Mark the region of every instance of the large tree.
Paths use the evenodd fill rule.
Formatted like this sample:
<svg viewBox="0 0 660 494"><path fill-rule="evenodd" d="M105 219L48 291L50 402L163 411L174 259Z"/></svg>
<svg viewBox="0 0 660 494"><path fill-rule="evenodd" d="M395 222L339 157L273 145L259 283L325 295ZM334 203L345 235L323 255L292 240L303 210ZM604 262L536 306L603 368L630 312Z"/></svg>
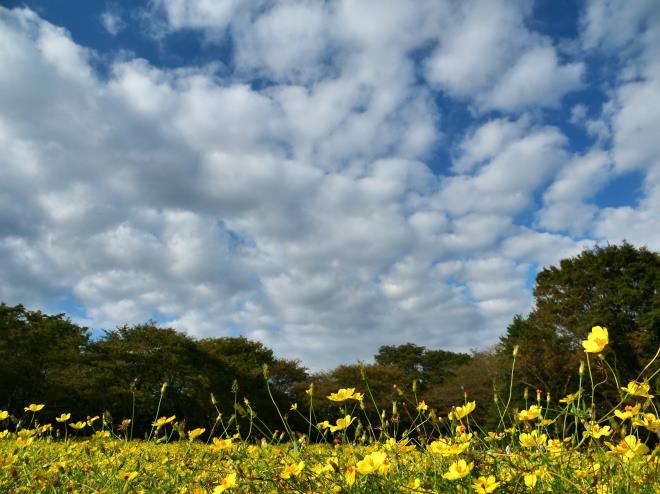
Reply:
<svg viewBox="0 0 660 494"><path fill-rule="evenodd" d="M562 393L571 385L580 359L584 358L580 343L593 326L600 325L609 328L610 344L607 349L607 355L623 378L634 378L660 347L660 255L645 248L637 248L625 242L621 245L610 245L587 250L575 257L562 260L558 266L546 267L538 274L534 291L536 306L527 317L517 316L509 327L507 334L502 340L501 350L510 353L514 345L520 345L521 377L526 384L541 386Z"/></svg>

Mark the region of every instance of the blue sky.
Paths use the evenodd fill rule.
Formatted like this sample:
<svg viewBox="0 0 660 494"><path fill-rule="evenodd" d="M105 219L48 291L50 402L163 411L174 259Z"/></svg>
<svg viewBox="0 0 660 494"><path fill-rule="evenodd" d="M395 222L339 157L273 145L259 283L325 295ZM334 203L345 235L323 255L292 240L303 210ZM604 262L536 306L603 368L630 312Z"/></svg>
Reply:
<svg viewBox="0 0 660 494"><path fill-rule="evenodd" d="M245 334L316 370L371 357L380 345L412 342L452 350L484 349L495 343L515 314L531 310L533 279L540 268L599 244L627 241L660 250L660 4L654 1L470 1L154 0L146 2L4 2L0 9L0 261L0 301L51 311L63 311L92 328L101 329L153 319L199 337Z"/></svg>

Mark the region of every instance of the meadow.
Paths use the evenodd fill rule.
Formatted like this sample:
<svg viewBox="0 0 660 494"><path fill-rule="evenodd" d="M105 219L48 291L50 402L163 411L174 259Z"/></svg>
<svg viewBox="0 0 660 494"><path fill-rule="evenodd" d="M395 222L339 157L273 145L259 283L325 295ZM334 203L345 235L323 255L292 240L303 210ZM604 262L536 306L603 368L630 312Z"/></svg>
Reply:
<svg viewBox="0 0 660 494"><path fill-rule="evenodd" d="M0 409L0 492L91 493L282 493L386 493L503 492L620 493L655 493L660 491L660 421L651 388L658 371L653 371L660 349L640 374L621 382L602 354L609 341L608 329L596 326L582 343L584 358L578 370L580 386L567 396L553 397L540 391L524 396L526 407L517 409L510 405L516 392L513 385L518 348L514 348L508 396L494 398L501 419L495 430L483 430L471 417L480 404L470 400L467 388L464 403L458 403L444 416L416 398L415 384L386 410L379 410L379 420L375 422L365 412L365 403L372 400L368 380L353 388L342 388L326 397L335 405L332 416L316 417L314 402L318 398L312 385L306 394L309 404L292 403L288 410L279 410L281 429L269 430L247 400L234 406L248 419L241 427L236 414L224 418L212 397L212 405L218 411L214 425L208 430L160 413L160 403L146 438L133 438L133 419L129 416L117 422L100 412L98 416L74 417L64 409L53 423L39 420L46 404L28 403L19 417ZM618 390L618 404L604 411L598 402L598 389L605 381L595 382L591 369L595 358L607 364ZM289 418L295 416L306 424L306 430L293 430ZM415 411L408 421L400 420L403 409ZM167 385L162 385L161 400L167 400ZM268 383L268 368L264 368L264 377Z"/></svg>

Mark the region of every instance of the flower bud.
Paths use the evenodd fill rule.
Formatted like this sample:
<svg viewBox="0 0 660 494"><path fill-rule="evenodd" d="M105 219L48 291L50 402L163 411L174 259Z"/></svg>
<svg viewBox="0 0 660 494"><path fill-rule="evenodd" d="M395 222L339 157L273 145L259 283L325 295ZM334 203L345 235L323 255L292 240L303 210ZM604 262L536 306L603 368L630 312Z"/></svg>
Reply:
<svg viewBox="0 0 660 494"><path fill-rule="evenodd" d="M580 363L579 370L579 374L581 377L584 373L585 368L584 361L582 361Z"/></svg>
<svg viewBox="0 0 660 494"><path fill-rule="evenodd" d="M161 395L164 394L168 386L168 384L166 380L162 385L161 390Z"/></svg>
<svg viewBox="0 0 660 494"><path fill-rule="evenodd" d="M513 349L513 356L514 358L517 357L519 349L519 345L515 345Z"/></svg>
<svg viewBox="0 0 660 494"><path fill-rule="evenodd" d="M529 397L529 392L528 388L525 388L524 393L524 400L527 401Z"/></svg>

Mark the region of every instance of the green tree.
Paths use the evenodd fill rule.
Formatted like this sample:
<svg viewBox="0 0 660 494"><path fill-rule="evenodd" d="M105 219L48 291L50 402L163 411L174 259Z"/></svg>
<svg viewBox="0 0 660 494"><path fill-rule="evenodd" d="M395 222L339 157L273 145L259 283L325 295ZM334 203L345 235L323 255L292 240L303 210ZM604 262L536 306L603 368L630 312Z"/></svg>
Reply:
<svg viewBox="0 0 660 494"><path fill-rule="evenodd" d="M404 372L408 381L416 380L421 388L442 383L447 378L459 367L469 362L470 358L468 354L451 352L442 350L431 350L413 343L408 343L398 346L381 346L374 358L379 365L396 367Z"/></svg>
<svg viewBox="0 0 660 494"><path fill-rule="evenodd" d="M83 353L89 342L89 334L87 329L73 323L62 314L48 315L38 311L30 311L19 305L12 307L1 303L0 308L0 399L3 407L18 413L22 413L22 407L31 402L47 403L49 409L71 407L81 399L78 386L83 369Z"/></svg>
<svg viewBox="0 0 660 494"><path fill-rule="evenodd" d="M546 267L538 274L534 291L535 309L525 318L517 315L501 340L500 354L510 355L514 345L520 345L519 374L521 382L529 386L539 386L561 395L576 386L578 362L585 357L580 343L595 324L609 328L610 343L606 351L623 378L634 378L660 347L660 255L645 248L637 248L625 242L621 246L613 245L586 250L576 257L562 260L558 266ZM594 371L605 377L606 370L601 363L594 361Z"/></svg>

